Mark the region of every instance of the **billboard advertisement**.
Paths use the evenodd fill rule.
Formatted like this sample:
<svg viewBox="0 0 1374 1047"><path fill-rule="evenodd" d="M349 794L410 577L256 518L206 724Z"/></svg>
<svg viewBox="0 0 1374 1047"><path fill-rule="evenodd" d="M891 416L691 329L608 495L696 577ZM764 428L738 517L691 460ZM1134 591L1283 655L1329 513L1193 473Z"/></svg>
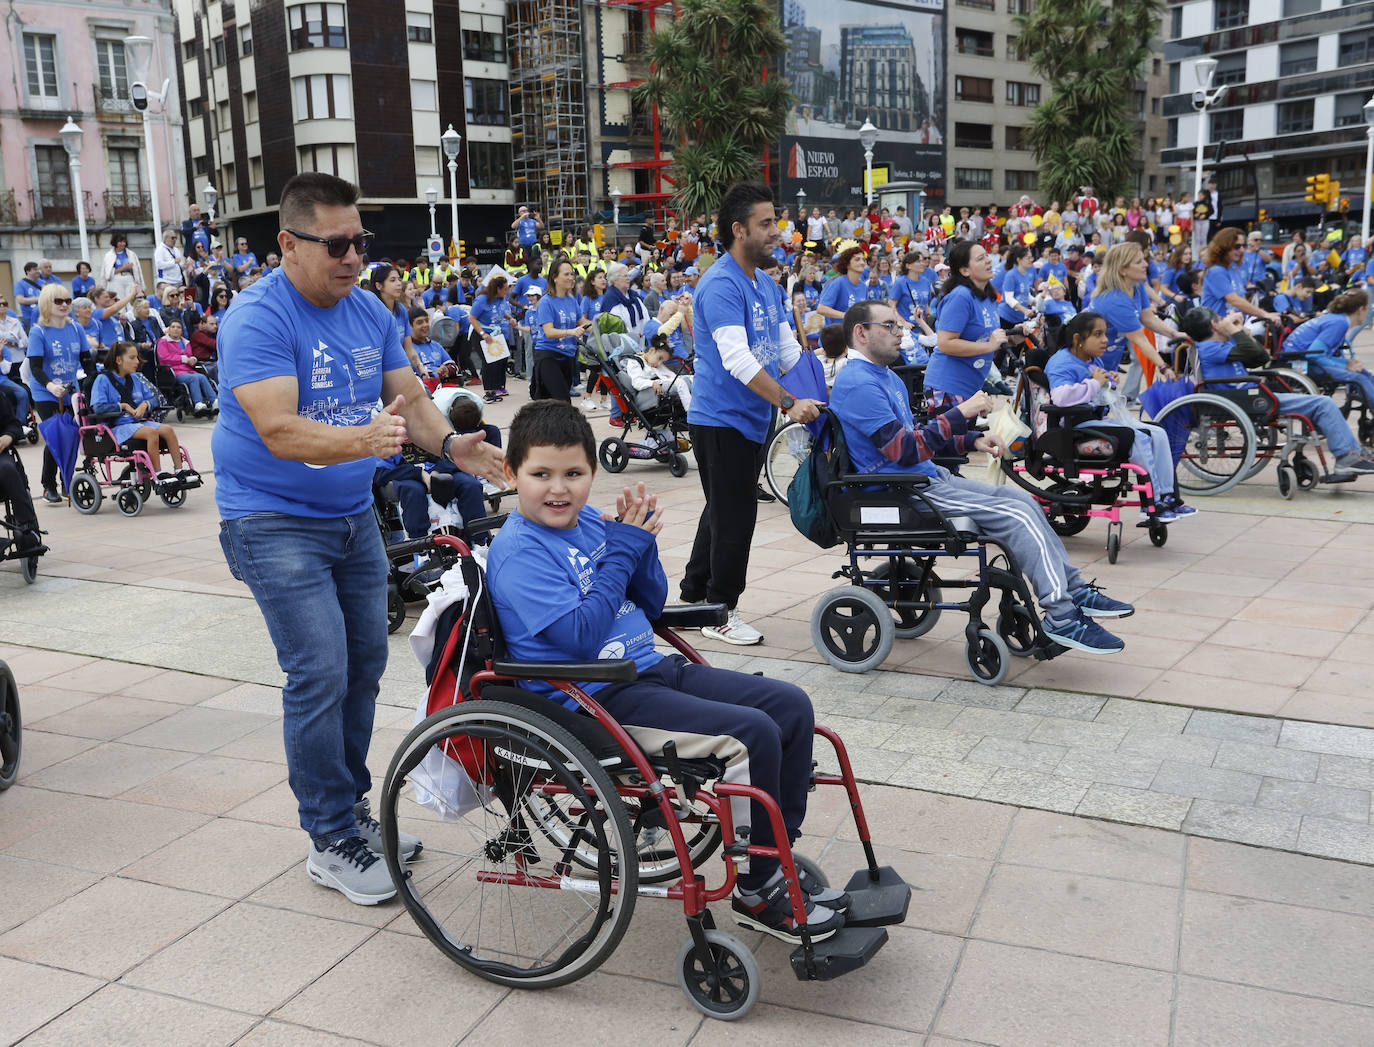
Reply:
<svg viewBox="0 0 1374 1047"><path fill-rule="evenodd" d="M879 130L873 165L886 167L889 181L914 180L926 183L928 195L942 195L945 166L945 0L782 0L782 24L788 43L782 70L795 96L782 141L781 197L788 201L804 188L809 204L841 207L863 204L865 158L857 132L866 119Z"/></svg>

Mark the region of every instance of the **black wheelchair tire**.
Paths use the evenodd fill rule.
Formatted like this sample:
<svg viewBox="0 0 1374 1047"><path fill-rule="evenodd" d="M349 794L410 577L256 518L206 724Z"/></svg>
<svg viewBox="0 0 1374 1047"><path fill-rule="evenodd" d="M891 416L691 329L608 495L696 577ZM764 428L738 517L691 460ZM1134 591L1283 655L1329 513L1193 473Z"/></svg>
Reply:
<svg viewBox="0 0 1374 1047"><path fill-rule="evenodd" d="M388 627L388 634L396 633L404 624L406 617L406 605L398 590L394 587L388 588L387 605Z"/></svg>
<svg viewBox="0 0 1374 1047"><path fill-rule="evenodd" d="M996 632L985 627L979 629L977 639L966 644L966 664L976 679L989 686L1000 684L1006 677L1010 661L1010 652L1005 642Z"/></svg>
<svg viewBox="0 0 1374 1047"><path fill-rule="evenodd" d="M1167 525L1156 523L1151 523L1148 532L1149 538L1152 544L1156 547L1162 547L1167 543L1168 537L1168 530Z"/></svg>
<svg viewBox="0 0 1374 1047"><path fill-rule="evenodd" d="M679 984L690 1003L705 1015L719 1020L732 1021L744 1017L757 1001L761 986L761 973L752 952L738 939L727 933L712 929L704 932L709 955L702 956L693 939L689 939L680 950L676 967Z"/></svg>
<svg viewBox="0 0 1374 1047"><path fill-rule="evenodd" d="M1056 534L1062 537L1077 535L1087 528L1092 518L1085 513L1078 515L1071 515L1060 511L1050 510L1047 514L1050 525Z"/></svg>
<svg viewBox="0 0 1374 1047"><path fill-rule="evenodd" d="M1278 492L1283 499L1289 500L1293 498L1298 486L1297 474L1293 467L1286 464L1278 466L1276 478Z"/></svg>
<svg viewBox="0 0 1374 1047"><path fill-rule="evenodd" d="M1121 542L1119 534L1114 530L1109 532L1106 544L1106 550L1109 564L1115 564L1119 556Z"/></svg>
<svg viewBox="0 0 1374 1047"><path fill-rule="evenodd" d="M103 492L98 481L90 473L80 472L74 475L68 492L73 506L83 515L94 515L99 509L103 499Z"/></svg>
<svg viewBox="0 0 1374 1047"><path fill-rule="evenodd" d="M680 478L686 475L688 469L688 465L686 457L676 452L672 457L669 464L669 470L671 475L676 478Z"/></svg>
<svg viewBox="0 0 1374 1047"><path fill-rule="evenodd" d="M1298 487L1305 491L1314 489L1320 483L1320 471L1312 461L1303 455L1296 455L1292 462Z"/></svg>
<svg viewBox="0 0 1374 1047"><path fill-rule="evenodd" d="M1027 657L1033 652L1037 633L1037 623L1033 614L1025 605L1018 602L999 612L996 629L1012 656L1017 657Z"/></svg>
<svg viewBox="0 0 1374 1047"><path fill-rule="evenodd" d="M811 634L816 648L829 664L843 672L863 673L881 665L890 652L895 638L895 625L889 608L876 594L860 586L848 585L830 590L818 600L811 618Z"/></svg>
<svg viewBox="0 0 1374 1047"><path fill-rule="evenodd" d="M135 486L120 488L114 497L116 507L121 514L129 518L133 518L141 514L144 505L144 501L140 490Z"/></svg>
<svg viewBox="0 0 1374 1047"><path fill-rule="evenodd" d="M38 562L39 558L35 556L21 558L20 564L21 568L21 574L26 584L32 584L36 581L38 570Z"/></svg>
<svg viewBox="0 0 1374 1047"><path fill-rule="evenodd" d="M5 662L0 661L0 791L8 789L17 779L22 752L22 722L17 685L11 671Z"/></svg>
<svg viewBox="0 0 1374 1047"><path fill-rule="evenodd" d="M598 457L603 467L610 473L618 473L624 471L628 463L628 454L623 440L618 437L612 436L605 439L600 445Z"/></svg>

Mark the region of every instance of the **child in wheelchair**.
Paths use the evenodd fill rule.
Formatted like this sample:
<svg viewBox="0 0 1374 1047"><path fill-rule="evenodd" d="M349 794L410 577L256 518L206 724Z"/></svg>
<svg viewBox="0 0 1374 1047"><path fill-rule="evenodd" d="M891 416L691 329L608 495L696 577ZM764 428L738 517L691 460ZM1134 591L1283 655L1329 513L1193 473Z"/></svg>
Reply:
<svg viewBox="0 0 1374 1047"><path fill-rule="evenodd" d="M883 302L858 302L845 314L844 328L851 350L851 360L836 380L829 407L839 421L857 474L922 474L929 479L921 489L924 499L946 516L968 516L980 530L1010 552L1027 577L1045 615L1044 634L1062 646L1097 655L1117 654L1125 643L1098 624L1097 619L1127 617L1135 611L1131 605L1110 598L1080 576L1043 511L1029 493L1012 487L999 488L956 475L931 460L978 450L1000 457L1006 449L998 436L969 431L970 420L990 412L993 400L981 391L917 427L904 382L890 369L899 358L899 326L895 311Z"/></svg>
<svg viewBox="0 0 1374 1047"><path fill-rule="evenodd" d="M1180 330L1194 341L1201 376L1206 379L1249 379L1249 369L1262 367L1269 362L1269 354L1245 328L1245 318L1237 311L1224 318L1208 307L1198 307L1189 311L1180 322ZM1361 474L1374 473L1374 462L1364 456L1355 437L1334 401L1326 396L1273 391L1279 408L1285 414L1305 415L1325 439L1335 461L1332 472L1325 477L1325 482L1346 482ZM1234 388L1254 387L1254 381L1238 381L1231 383Z"/></svg>
<svg viewBox="0 0 1374 1047"><path fill-rule="evenodd" d="M490 593L512 659L533 662L627 658L635 661L639 676L634 682L581 685L648 750L657 750L671 737L681 757L715 756L726 765L724 781L748 781L777 799L789 838L798 838L806 811L815 721L809 697L794 685L691 663L680 655L663 656L655 650L651 620L661 612L669 590L655 544L664 520L655 496L627 488L617 500L615 517L588 506L596 464L596 443L589 424L578 410L565 403L541 400L524 406L514 418L507 445L506 472L519 506L493 541L486 571ZM806 918L797 922L778 859L754 857L739 876L732 904L736 921L785 941L800 942L803 925L814 942L829 938L842 926L850 896L801 873ZM774 846L771 822L762 806L752 803L736 817L750 831L750 844ZM547 683L526 685L571 709L577 705Z"/></svg>
<svg viewBox="0 0 1374 1047"><path fill-rule="evenodd" d="M1115 389L1114 376L1110 376L1094 363L1105 353L1108 343L1106 318L1096 312L1086 311L1075 315L1064 327L1065 345L1050 358L1044 369L1054 405L1063 407L1085 404L1106 409L1108 388ZM1149 474L1154 496L1153 514L1147 514L1142 506L1142 527L1152 522L1168 524L1196 514L1197 510L1185 504L1177 493L1173 460L1168 435L1162 427L1124 418L1124 414L1113 414L1078 423L1093 429L1128 428L1134 433L1129 460Z"/></svg>
<svg viewBox="0 0 1374 1047"><path fill-rule="evenodd" d="M155 486L184 485L201 480L183 453L175 429L161 421L162 409L158 394L140 373L140 356L136 344L117 340L107 353L104 369L95 378L90 390L90 412L110 427L116 445L122 445L132 440L144 443L155 472ZM165 444L173 470L162 470L162 449Z"/></svg>

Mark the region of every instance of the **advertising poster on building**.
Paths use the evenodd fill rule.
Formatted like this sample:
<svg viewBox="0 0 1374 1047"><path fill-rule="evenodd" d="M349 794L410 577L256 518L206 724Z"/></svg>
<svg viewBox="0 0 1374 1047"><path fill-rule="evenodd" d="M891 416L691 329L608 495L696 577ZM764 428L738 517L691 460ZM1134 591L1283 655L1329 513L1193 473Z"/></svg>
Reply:
<svg viewBox="0 0 1374 1047"><path fill-rule="evenodd" d="M944 0L885 0L876 3L853 0L783 0L781 13L787 47L783 70L795 97L782 142L782 199L791 200L804 188L809 204L840 207L862 205L865 157L857 133L866 119L879 130L873 164L886 166L889 181L915 180L927 184L927 195L943 195L945 165L945 107Z"/></svg>

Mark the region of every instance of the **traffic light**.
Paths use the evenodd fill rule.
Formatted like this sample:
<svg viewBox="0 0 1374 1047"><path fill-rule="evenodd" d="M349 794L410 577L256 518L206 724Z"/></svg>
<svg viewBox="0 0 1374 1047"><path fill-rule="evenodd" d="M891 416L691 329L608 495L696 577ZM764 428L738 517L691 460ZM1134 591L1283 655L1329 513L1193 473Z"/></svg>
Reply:
<svg viewBox="0 0 1374 1047"><path fill-rule="evenodd" d="M1327 203L1331 198L1331 180L1328 174L1320 174L1306 177L1306 201L1314 203Z"/></svg>
<svg viewBox="0 0 1374 1047"><path fill-rule="evenodd" d="M1258 213L1258 221L1262 223L1268 220L1268 211L1264 208L1259 208Z"/></svg>

